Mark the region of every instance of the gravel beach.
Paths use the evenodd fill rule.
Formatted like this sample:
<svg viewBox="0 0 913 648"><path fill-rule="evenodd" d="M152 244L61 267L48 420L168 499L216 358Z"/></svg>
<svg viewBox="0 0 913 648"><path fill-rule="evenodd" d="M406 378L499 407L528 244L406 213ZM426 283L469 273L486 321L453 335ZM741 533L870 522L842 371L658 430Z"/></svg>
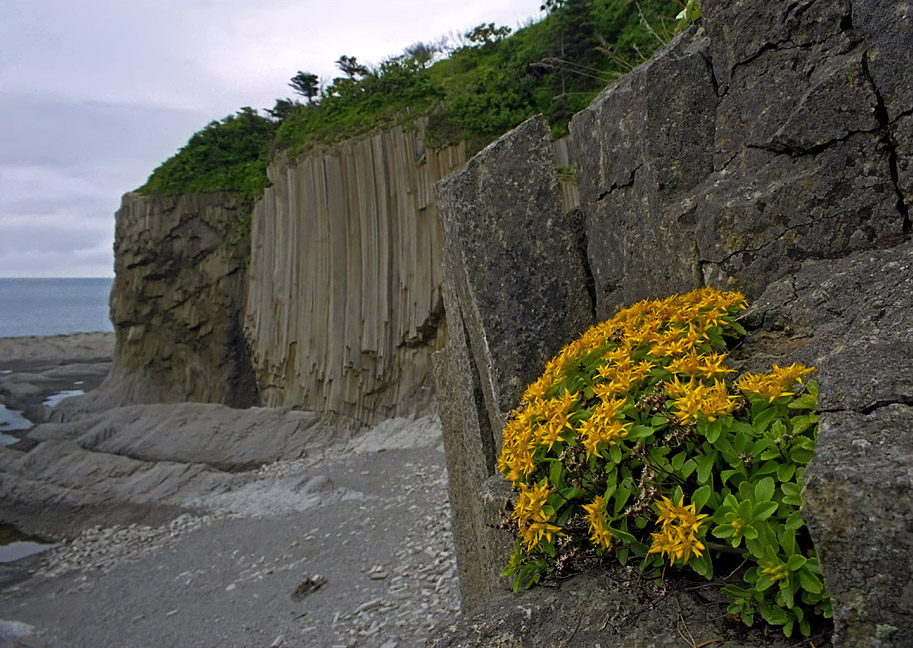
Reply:
<svg viewBox="0 0 913 648"><path fill-rule="evenodd" d="M170 449L142 447L149 456L141 461L122 448L116 456L98 442L97 426L107 426L104 434L117 440L117 411L105 423L72 421L65 426L48 423L33 429L38 445L29 451L0 449L0 520L8 501L28 505L30 493L46 513L66 504L70 513L59 520L80 520L57 548L6 566L0 573L0 647L46 648L181 646L261 646L366 647L423 646L435 627L452 623L460 611L440 423L436 416L391 420L369 430L327 431L316 424L301 424L302 413L285 413L264 409L245 410L247 427L264 420L263 439L282 435L273 460L249 470L221 470L207 464L200 447L175 449L167 461L160 457ZM216 450L220 425L202 426L201 420L224 421L226 439L232 439L231 423L239 410L183 404L125 408L123 429L163 420L164 408L183 407L189 412L174 432L175 439L197 431ZM46 474L56 490L41 493L26 479L29 468L39 472L48 447L62 452L72 446L71 452L91 453L93 470L108 460L131 480L126 483L110 477L92 483L89 474L56 469ZM55 363L54 350L68 345L55 337L52 347L43 347L36 337L21 345L0 339L0 366L27 368L25 362ZM99 484L129 485L132 490L108 493L112 506L103 516L94 505L73 504L97 491ZM206 479L169 481L160 475L173 473L202 475ZM150 502L168 502L156 509ZM167 433L156 436L169 443Z"/></svg>

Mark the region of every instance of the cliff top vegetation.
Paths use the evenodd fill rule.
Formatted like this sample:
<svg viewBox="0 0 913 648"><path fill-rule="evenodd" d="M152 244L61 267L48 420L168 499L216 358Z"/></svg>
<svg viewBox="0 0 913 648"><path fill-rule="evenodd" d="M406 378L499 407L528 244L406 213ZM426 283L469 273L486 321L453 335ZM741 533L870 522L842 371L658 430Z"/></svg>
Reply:
<svg viewBox="0 0 913 648"><path fill-rule="evenodd" d="M570 116L584 108L602 88L646 58L675 32L685 0L547 0L545 18L511 34L511 29L486 22L454 39L443 38L431 43L417 43L373 68L360 64L354 56L341 56L336 63L342 74L322 89L315 74L299 71L289 84L302 99L280 99L263 115L249 107L208 125L193 135L185 146L155 169L139 193L169 195L210 191L237 191L253 199L267 186L266 167L272 155L283 149L293 158L322 145L397 124L410 124L418 117L427 116L426 144L435 148L463 140L475 151L536 113L545 115L557 137L565 133Z"/></svg>

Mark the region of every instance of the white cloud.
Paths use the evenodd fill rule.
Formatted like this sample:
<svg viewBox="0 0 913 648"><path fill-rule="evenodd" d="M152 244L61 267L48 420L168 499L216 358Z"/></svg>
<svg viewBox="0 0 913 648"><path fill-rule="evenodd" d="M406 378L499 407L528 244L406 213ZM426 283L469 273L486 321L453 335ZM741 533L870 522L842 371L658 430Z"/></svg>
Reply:
<svg viewBox="0 0 913 648"><path fill-rule="evenodd" d="M484 21L514 27L539 13L537 0L507 0L495 6L484 0L427 0L351 1L344 4L310 0L0 0L0 226L0 276L103 276L112 273L111 238L120 195L141 185L153 168L183 145L195 130L246 105L256 108L272 107L275 99L293 94L286 82L299 70L312 71L328 80L339 73L332 64L342 53L374 65L417 41L429 41L452 31L464 31Z"/></svg>

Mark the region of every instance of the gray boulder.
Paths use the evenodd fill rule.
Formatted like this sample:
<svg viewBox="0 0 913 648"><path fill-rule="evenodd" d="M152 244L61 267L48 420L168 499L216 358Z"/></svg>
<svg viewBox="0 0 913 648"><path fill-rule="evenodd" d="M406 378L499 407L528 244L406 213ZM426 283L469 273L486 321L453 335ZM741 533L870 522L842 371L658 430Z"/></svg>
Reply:
<svg viewBox="0 0 913 648"><path fill-rule="evenodd" d="M448 344L435 357L435 373L444 431L463 606L468 609L504 587L498 578L502 557L513 541L495 528L491 518L497 515L497 496L487 495L486 481L493 474L507 412L517 404L524 387L540 373L544 362L594 319L578 219L565 213L547 126L541 118L533 118L486 148L461 171L456 172L435 186L445 232L443 290L448 326Z"/></svg>

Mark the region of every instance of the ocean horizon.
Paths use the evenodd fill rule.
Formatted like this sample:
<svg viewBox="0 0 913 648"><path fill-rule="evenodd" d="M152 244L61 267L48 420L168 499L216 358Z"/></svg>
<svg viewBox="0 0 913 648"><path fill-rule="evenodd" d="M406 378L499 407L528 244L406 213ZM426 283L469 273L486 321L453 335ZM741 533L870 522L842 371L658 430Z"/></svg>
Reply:
<svg viewBox="0 0 913 648"><path fill-rule="evenodd" d="M110 332L114 330L109 318L108 302L114 277L104 278L0 278L0 337L46 336L86 332Z"/></svg>

